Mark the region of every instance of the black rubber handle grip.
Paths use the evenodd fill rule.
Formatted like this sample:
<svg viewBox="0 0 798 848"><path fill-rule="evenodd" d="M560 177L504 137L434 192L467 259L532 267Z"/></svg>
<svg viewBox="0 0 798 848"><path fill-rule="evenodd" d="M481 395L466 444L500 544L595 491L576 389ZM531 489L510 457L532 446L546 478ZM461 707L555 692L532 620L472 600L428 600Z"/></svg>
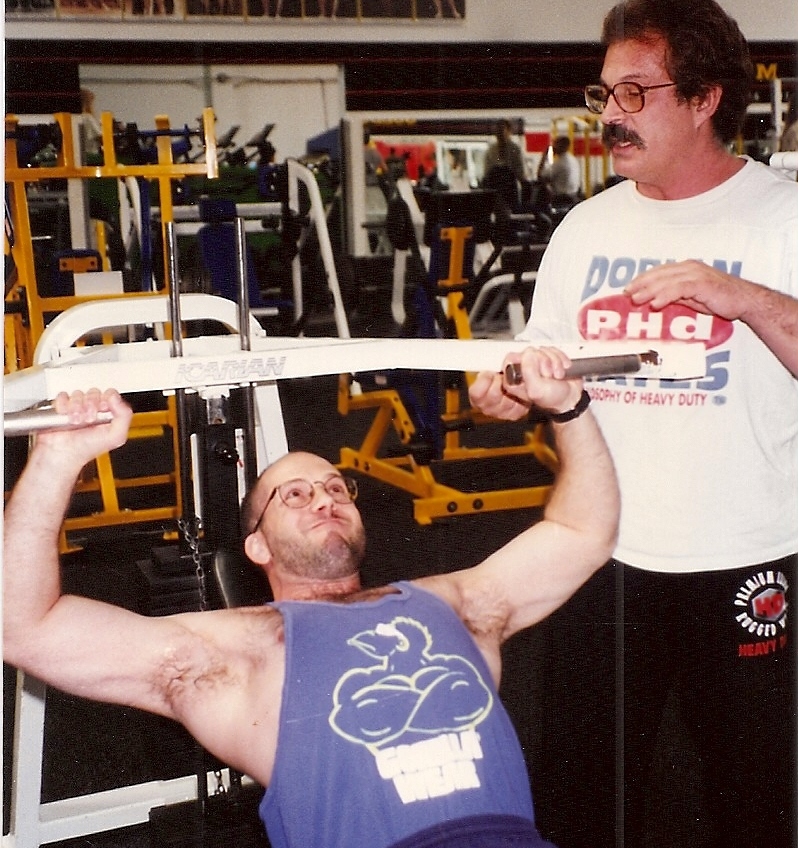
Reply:
<svg viewBox="0 0 798 848"><path fill-rule="evenodd" d="M566 371L565 378L570 379L581 377L594 377L633 373L639 371L644 361L658 364L659 358L655 352L648 352L644 354L618 354L575 359ZM511 386L521 384L523 380L520 365L516 363L509 363L504 369L504 377L507 384Z"/></svg>

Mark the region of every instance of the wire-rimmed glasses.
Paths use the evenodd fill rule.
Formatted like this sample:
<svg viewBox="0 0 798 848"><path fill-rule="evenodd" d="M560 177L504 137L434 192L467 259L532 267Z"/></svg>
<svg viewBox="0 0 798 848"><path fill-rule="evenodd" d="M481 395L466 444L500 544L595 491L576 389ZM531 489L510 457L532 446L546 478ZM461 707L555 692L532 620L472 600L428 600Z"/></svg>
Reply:
<svg viewBox="0 0 798 848"><path fill-rule="evenodd" d="M312 481L302 478L297 478L286 481L275 487L270 494L253 528L259 526L268 507L277 495L286 506L293 509L300 509L306 507L312 502L315 492L315 487L320 486L334 502L341 504L351 503L356 499L358 491L356 479L339 475L333 475L322 481Z"/></svg>
<svg viewBox="0 0 798 848"><path fill-rule="evenodd" d="M584 90L585 102L589 111L595 114L601 114L606 107L610 97L613 97L621 110L630 114L638 113L645 107L645 93L652 90L675 86L677 83L671 82L648 86L643 86L633 81L624 81L618 83L611 88L603 84L587 85Z"/></svg>

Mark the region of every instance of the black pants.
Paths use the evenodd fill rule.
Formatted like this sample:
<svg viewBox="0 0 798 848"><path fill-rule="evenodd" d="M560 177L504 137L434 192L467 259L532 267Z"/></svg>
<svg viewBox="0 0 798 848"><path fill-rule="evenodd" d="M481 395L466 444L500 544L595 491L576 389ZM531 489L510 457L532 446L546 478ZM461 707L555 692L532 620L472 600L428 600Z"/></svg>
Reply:
<svg viewBox="0 0 798 848"><path fill-rule="evenodd" d="M795 848L796 760L796 662L795 615L787 609L798 572L798 555L777 562L726 571L673 575L648 572L611 562L545 624L550 633L542 752L533 774L538 824L542 834L564 848L591 848L595 846L725 848L729 845L776 848Z"/></svg>
<svg viewBox="0 0 798 848"><path fill-rule="evenodd" d="M794 610L788 612L789 587L796 578L796 556L778 562L732 570L683 575L652 574L629 568L623 569L624 639L623 645L625 845L643 845L657 811L657 804L668 769L677 768L680 746L673 741L676 734L686 741L681 748L692 761L692 793L678 792L674 816L691 816L679 826L695 835L694 846L744 845L795 848L796 759L795 665L796 655ZM671 710L670 724L665 724L667 708Z"/></svg>

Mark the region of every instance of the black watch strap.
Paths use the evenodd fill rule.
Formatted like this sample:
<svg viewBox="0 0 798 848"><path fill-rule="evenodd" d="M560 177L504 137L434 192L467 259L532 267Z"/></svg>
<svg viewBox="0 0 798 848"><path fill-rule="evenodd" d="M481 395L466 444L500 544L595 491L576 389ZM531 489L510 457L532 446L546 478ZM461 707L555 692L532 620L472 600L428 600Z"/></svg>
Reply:
<svg viewBox="0 0 798 848"><path fill-rule="evenodd" d="M587 391L583 389L582 393L577 403L572 409L559 413L550 413L548 416L549 420L558 423L564 423L579 417L588 407L590 403L590 397Z"/></svg>

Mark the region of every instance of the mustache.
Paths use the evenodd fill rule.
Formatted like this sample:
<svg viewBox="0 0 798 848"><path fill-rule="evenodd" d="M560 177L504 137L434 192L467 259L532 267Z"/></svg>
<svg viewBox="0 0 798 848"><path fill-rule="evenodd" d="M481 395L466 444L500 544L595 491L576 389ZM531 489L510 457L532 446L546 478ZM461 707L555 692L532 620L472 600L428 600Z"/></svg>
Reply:
<svg viewBox="0 0 798 848"><path fill-rule="evenodd" d="M645 149L645 144L643 140L634 130L630 130L620 124L610 124L603 127L602 132L602 142L610 151L615 144L622 143L631 143L641 149Z"/></svg>

